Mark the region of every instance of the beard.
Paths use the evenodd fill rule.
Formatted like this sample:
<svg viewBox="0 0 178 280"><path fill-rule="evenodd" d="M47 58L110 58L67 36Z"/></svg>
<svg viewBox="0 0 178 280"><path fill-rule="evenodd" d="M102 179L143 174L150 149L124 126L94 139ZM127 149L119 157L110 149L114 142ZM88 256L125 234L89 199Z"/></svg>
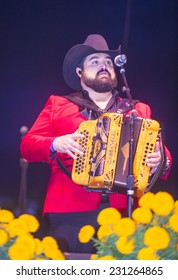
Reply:
<svg viewBox="0 0 178 280"><path fill-rule="evenodd" d="M105 93L110 91L114 88L117 87L118 81L116 76L112 79L109 72L108 78L102 79L101 80L97 74L96 77L92 79L93 78L88 78L84 72L82 75L82 77L83 83L88 87L95 91L96 92L101 93Z"/></svg>

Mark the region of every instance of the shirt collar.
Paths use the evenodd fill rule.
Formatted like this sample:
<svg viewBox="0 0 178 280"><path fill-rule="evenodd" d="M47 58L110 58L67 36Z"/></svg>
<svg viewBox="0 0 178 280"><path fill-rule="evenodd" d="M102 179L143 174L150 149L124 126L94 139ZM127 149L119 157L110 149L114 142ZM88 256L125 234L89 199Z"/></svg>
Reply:
<svg viewBox="0 0 178 280"><path fill-rule="evenodd" d="M119 92L115 89L112 89L112 98L111 99L115 98L113 99L115 99L119 96ZM82 93L84 97L92 101L93 101L89 96L89 95L88 91L84 90L82 90Z"/></svg>

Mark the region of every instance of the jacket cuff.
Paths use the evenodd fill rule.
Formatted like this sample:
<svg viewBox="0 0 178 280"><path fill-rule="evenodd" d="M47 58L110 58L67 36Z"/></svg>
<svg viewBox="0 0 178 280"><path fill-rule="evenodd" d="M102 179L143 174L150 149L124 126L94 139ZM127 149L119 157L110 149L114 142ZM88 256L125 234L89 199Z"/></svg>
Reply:
<svg viewBox="0 0 178 280"><path fill-rule="evenodd" d="M167 156L166 160L166 164L160 176L162 177L166 176L167 173L170 169L171 165L171 161Z"/></svg>

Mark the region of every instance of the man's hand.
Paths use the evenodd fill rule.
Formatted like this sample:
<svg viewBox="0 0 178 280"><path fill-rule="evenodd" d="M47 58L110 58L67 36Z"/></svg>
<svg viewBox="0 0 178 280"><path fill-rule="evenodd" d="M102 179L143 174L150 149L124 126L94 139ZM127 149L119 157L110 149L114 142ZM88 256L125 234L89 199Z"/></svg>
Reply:
<svg viewBox="0 0 178 280"><path fill-rule="evenodd" d="M78 133L78 131L76 131L72 134L68 134L63 136L56 137L53 142L53 147L55 151L63 153L66 153L74 159L76 159L75 153L81 156L83 156L82 148L76 141L77 139L82 138L85 136L83 135Z"/></svg>
<svg viewBox="0 0 178 280"><path fill-rule="evenodd" d="M151 175L155 173L157 169L158 165L159 166L161 159L160 145L159 142L156 142L156 144L154 152L148 154L148 159L146 161L148 167L151 167L150 174Z"/></svg>

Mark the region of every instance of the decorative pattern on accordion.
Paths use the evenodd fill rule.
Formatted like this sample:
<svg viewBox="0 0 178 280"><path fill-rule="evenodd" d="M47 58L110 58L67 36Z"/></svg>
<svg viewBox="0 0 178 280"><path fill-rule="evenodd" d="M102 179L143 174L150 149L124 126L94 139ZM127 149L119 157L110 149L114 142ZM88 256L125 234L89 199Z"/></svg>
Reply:
<svg viewBox="0 0 178 280"><path fill-rule="evenodd" d="M84 139L79 139L78 142L83 148L84 155L81 157L77 155L77 159L74 162L72 172L72 180L76 183L87 187L94 190L99 190L116 191L126 189L126 179L128 170L129 148L129 122L130 118L125 118L123 114L113 113L105 113L96 120L82 122L79 127L78 132L84 134ZM145 162L148 154L154 150L159 129L159 123L156 121L148 119L137 118L137 123L135 126L136 134L135 132L134 142L136 142L134 150L133 172L135 180L134 184L136 191L135 195L139 197L139 193L146 189L148 182L150 168L146 166Z"/></svg>

